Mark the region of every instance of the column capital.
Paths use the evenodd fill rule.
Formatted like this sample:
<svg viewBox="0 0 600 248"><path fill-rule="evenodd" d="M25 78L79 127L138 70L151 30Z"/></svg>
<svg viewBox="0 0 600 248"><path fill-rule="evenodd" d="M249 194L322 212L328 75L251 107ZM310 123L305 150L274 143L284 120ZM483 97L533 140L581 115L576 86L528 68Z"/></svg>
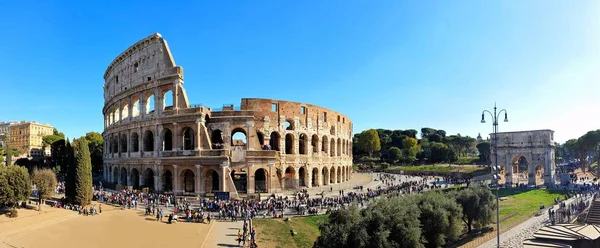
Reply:
<svg viewBox="0 0 600 248"><path fill-rule="evenodd" d="M198 164L197 164L194 166L198 169L202 166Z"/></svg>
<svg viewBox="0 0 600 248"><path fill-rule="evenodd" d="M174 165L176 164L172 165L176 170L178 167L178 165Z"/></svg>

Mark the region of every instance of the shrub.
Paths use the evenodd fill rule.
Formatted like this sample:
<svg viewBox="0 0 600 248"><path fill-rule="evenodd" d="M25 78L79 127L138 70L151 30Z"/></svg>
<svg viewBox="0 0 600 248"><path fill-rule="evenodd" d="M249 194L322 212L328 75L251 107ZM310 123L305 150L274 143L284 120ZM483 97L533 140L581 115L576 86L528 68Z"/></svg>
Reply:
<svg viewBox="0 0 600 248"><path fill-rule="evenodd" d="M6 212L7 217L11 218L15 218L18 217L18 213L17 209L13 208L7 213Z"/></svg>

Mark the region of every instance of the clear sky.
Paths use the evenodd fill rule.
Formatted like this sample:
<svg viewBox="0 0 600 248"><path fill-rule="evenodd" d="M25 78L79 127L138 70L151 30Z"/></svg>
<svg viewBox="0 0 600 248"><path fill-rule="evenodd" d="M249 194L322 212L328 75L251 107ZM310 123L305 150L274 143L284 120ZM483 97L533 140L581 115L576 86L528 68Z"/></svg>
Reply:
<svg viewBox="0 0 600 248"><path fill-rule="evenodd" d="M157 31L168 41L175 60L185 71L185 87L191 103L207 105L216 108L229 103L239 105L242 97L259 97L305 102L323 106L348 115L354 123L354 133L371 128L404 129L430 127L473 137L480 132L484 135L492 131L491 122L480 124L481 111L495 106L508 109L510 123L500 123L500 131L539 129L553 129L557 140L561 142L600 127L599 95L600 89L600 0L462 1L329 0L325 1L183 1L179 2L131 1L26 1L0 1L0 78L1 100L0 121L31 120L52 124L70 137L78 137L89 131L103 132L103 74L111 61L132 44Z"/></svg>

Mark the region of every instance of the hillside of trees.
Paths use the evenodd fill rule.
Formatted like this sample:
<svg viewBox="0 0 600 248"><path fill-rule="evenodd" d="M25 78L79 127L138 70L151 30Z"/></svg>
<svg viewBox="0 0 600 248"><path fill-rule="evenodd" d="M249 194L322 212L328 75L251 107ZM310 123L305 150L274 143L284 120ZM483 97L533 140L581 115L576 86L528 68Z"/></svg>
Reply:
<svg viewBox="0 0 600 248"><path fill-rule="evenodd" d="M568 163L574 161L578 161L580 168L587 170L592 163L597 162L600 158L600 129L590 131L576 139L567 140L564 144L557 145L555 154L557 162L563 162ZM594 172L600 174L599 170Z"/></svg>
<svg viewBox="0 0 600 248"><path fill-rule="evenodd" d="M476 139L468 136L463 136L459 134L453 135L448 135L444 130L425 127L418 131L414 129L402 130L370 129L354 135L353 140L353 151L354 159L357 163L371 161L378 161L396 164L423 164L446 163L455 163L461 158L468 158L466 163L480 163L485 164L489 163L490 147L490 143L486 141L478 143Z"/></svg>

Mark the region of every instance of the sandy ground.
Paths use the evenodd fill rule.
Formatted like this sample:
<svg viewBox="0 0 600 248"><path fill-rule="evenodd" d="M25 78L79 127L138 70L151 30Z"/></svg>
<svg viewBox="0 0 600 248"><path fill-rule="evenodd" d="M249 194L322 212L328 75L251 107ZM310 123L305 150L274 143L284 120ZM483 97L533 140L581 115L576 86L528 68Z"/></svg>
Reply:
<svg viewBox="0 0 600 248"><path fill-rule="evenodd" d="M186 223L169 224L158 222L153 218L143 216L142 211L128 210L121 210L116 208L103 205L103 214L95 216L82 216L73 211L58 209L50 209L43 214L25 213L32 210L20 210L19 214L24 214L15 219L0 219L0 247L44 248L49 247L72 248L115 247L202 247L214 224Z"/></svg>

